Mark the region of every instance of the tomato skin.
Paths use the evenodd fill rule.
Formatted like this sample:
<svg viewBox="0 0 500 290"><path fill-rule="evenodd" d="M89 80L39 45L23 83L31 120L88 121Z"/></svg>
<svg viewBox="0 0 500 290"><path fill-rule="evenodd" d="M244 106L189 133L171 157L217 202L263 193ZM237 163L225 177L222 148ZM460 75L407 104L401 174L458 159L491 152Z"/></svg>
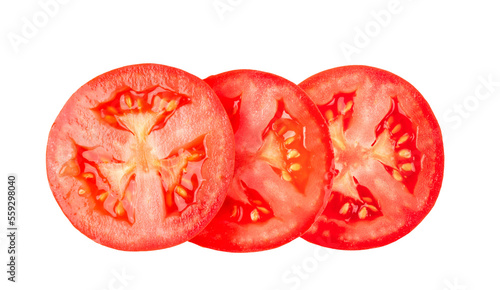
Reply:
<svg viewBox="0 0 500 290"><path fill-rule="evenodd" d="M322 212L330 195L332 178L331 172L334 168L332 147L328 134L328 129L320 113L305 93L293 83L276 75L252 70L235 70L215 75L205 79L223 101L233 123L236 143L236 157L235 176L228 192L228 196L220 211L204 231L191 240L195 244L220 251L235 252L253 252L273 249L289 242L303 234ZM306 192L300 193L296 186L293 190L283 178L276 178L277 174L269 169L269 165L253 161L254 152L260 152L266 143L261 133L276 129L272 125L274 120L282 120L282 115L272 118L281 101L286 109L285 113L305 126L307 148L311 151L312 172L304 187ZM237 222L230 217L234 204L240 204L238 215L253 203L247 201L240 189L240 182L244 188L251 188L247 194L260 194L264 201L261 206L269 205L274 216L261 222L251 222L251 217L241 217ZM262 112L259 116L250 118L243 114L239 114L239 110L244 110L245 103L253 110L246 110L248 114ZM265 182L276 184L272 188L283 188L276 192L266 191ZM278 99L278 105L276 110L273 106ZM254 186L261 190L253 190ZM233 116L232 111L237 112Z"/></svg>
<svg viewBox="0 0 500 290"><path fill-rule="evenodd" d="M47 175L52 192L60 208L75 228L94 241L108 247L128 251L149 251L174 246L190 239L205 227L221 206L234 171L234 138L229 120L219 100L211 88L200 79L179 69L158 64L139 64L119 68L100 75L84 85L71 96L55 120L48 137L46 160ZM168 89L166 96L180 94L189 96L189 104L177 103L179 108L175 109L164 126L154 127L140 138L130 132L113 127L99 119L99 112L92 111L109 101L110 97L128 88L135 92L141 92L157 86ZM95 156L88 153L97 148L105 148L108 155L96 155L112 160L100 164L103 168L114 162L120 165L135 155L134 150L142 152L141 158L147 155L149 159L134 167L134 181L126 188L134 191L134 196L125 208L118 203L110 209L117 211L114 218L98 199L101 195L94 192L81 196L77 193L82 187L81 178L72 177L85 170L81 167L76 170L65 170L71 174L62 174L64 165L75 157L76 147L83 148L86 165ZM166 216L165 189L161 174L169 171L160 171L160 159L168 160L176 154L175 150L194 140L202 135L206 158L200 163L201 177L194 192L196 201L174 215ZM117 215L127 209L135 212L131 219ZM100 183L110 182L112 176L104 175ZM144 141L134 146L136 138ZM206 122L197 121L201 114ZM149 101L144 97L142 101Z"/></svg>
<svg viewBox="0 0 500 290"><path fill-rule="evenodd" d="M374 193L375 198L379 197L382 216L364 221L345 221L337 218L339 205L334 205L330 202L323 214L303 237L306 241L330 248L348 250L360 250L384 246L397 240L409 233L421 222L430 211L436 202L441 187L444 170L444 151L441 131L438 123L429 105L423 97L410 83L391 73L377 68L356 65L335 68L318 73L299 84L319 107L323 106L331 100L333 96L343 93L358 92L360 97L367 104L356 103L356 96L354 102L354 109L357 107L367 113L366 117L355 117L360 121L355 124L361 133L345 131L346 138L368 144L378 137L375 130L376 124L384 115L387 110L390 97L384 96L383 92L394 95L398 101L397 106L405 111L413 125L416 136L415 150L420 151L422 158L417 165L421 165L412 197L406 196L401 201L395 200L391 202L379 192ZM394 216L385 217L383 212L391 212ZM394 194L400 191L399 187L393 187ZM334 189L339 181L337 176L334 181ZM344 195L334 190L333 195ZM333 212L328 208L334 208L338 211ZM387 184L397 184L394 182L387 181ZM379 174L383 175L384 171L380 169ZM412 206L402 205L406 202ZM391 224L390 218L395 219ZM388 177L379 177L383 179Z"/></svg>

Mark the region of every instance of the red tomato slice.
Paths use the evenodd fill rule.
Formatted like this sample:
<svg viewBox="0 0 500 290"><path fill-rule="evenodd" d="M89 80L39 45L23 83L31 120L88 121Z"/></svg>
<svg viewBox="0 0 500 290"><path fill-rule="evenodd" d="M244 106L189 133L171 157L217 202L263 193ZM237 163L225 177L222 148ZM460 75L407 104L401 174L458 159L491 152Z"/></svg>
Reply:
<svg viewBox="0 0 500 290"><path fill-rule="evenodd" d="M215 91L221 100L232 122L236 145L236 161L234 177L222 208L206 229L191 241L197 244L212 249L235 252L245 252L265 250L280 246L300 236L311 226L326 204L330 193L333 166L332 159L333 150L329 138L328 129L319 111L303 91L294 84L280 77L267 73L248 70L237 70L209 77L205 80Z"/></svg>
<svg viewBox="0 0 500 290"><path fill-rule="evenodd" d="M71 223L86 236L103 245L122 250L151 250L174 246L191 238L205 227L221 206L234 171L234 140L230 122L218 98L208 85L196 77L176 68L152 64L140 64L117 69L99 76L81 87L67 102L58 116L50 132L47 148L47 172L50 185L57 202Z"/></svg>
<svg viewBox="0 0 500 290"><path fill-rule="evenodd" d="M417 90L407 82L394 74L375 68L363 66L346 66L325 71L315 75L302 82L299 86L304 89L318 106L324 117L329 123L330 135L334 145L336 170L331 199L326 209L319 219L303 237L310 242L331 248L355 250L383 246L400 238L408 233L419 224L432 208L436 200L442 183L444 164L443 142L439 125L428 104Z"/></svg>

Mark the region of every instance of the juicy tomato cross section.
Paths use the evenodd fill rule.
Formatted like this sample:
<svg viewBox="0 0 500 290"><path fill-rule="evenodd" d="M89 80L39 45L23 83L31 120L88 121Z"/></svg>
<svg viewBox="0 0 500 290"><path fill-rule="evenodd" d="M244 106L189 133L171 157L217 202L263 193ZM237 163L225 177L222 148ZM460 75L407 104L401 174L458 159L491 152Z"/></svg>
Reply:
<svg viewBox="0 0 500 290"><path fill-rule="evenodd" d="M199 245L219 250L238 252L261 251L279 246L301 235L314 221L323 208L330 193L331 177L329 173L332 166L332 148L328 136L328 130L318 110L306 95L293 83L274 75L257 71L242 70L224 73L205 79L217 93L231 121L236 140L236 156L235 175L222 208L211 223L192 241Z"/></svg>
<svg viewBox="0 0 500 290"><path fill-rule="evenodd" d="M110 247L126 250L148 250L168 247L188 240L204 227L221 206L232 175L234 164L234 140L229 120L215 94L203 81L178 69L152 64L144 64L121 68L101 75L84 86L70 98L56 120L49 136L47 151L47 170L50 184L58 203L75 227L96 241ZM198 122L196 117L206 110L213 111L203 122Z"/></svg>
<svg viewBox="0 0 500 290"><path fill-rule="evenodd" d="M335 153L335 165L333 191L330 201L323 214L304 236L307 240L324 246L341 249L363 249L385 245L405 235L419 223L431 209L437 197L441 183L443 171L443 146L439 126L428 105L415 88L400 78L390 73L375 68L360 66L348 66L325 71L309 78L299 85L306 91L318 106L328 124Z"/></svg>

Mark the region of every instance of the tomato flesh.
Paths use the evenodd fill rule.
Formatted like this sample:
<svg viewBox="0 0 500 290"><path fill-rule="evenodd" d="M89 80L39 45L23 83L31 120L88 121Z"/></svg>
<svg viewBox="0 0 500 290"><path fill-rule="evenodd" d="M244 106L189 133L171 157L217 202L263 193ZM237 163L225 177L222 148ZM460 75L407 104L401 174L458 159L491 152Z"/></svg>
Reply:
<svg viewBox="0 0 500 290"><path fill-rule="evenodd" d="M145 64L121 68L104 74L87 83L70 98L57 118L50 132L47 150L47 172L52 191L63 211L77 229L97 242L120 250L151 250L173 246L189 239L201 230L206 225L221 206L234 168L234 141L229 120L215 94L203 81L178 69L154 64ZM194 118L208 110L212 111L205 122L195 122Z"/></svg>
<svg viewBox="0 0 500 290"><path fill-rule="evenodd" d="M328 130L318 110L303 91L292 83L280 77L262 72L247 70L237 70L210 77L205 80L215 91L221 100L232 123L236 145L236 157L235 174L222 209L205 229L191 241L197 244L212 249L235 252L245 252L265 250L277 247L290 241L304 233L323 209L330 194L332 159L332 150L328 135Z"/></svg>
<svg viewBox="0 0 500 290"><path fill-rule="evenodd" d="M311 77L300 84L318 106L328 125L335 152L335 165L333 191L329 204L320 218L303 237L310 242L337 249L364 249L382 246L392 242L409 233L428 213L436 201L442 181L444 160L442 139L439 126L428 104L416 89L398 76L379 69L363 66L346 66L325 71Z"/></svg>

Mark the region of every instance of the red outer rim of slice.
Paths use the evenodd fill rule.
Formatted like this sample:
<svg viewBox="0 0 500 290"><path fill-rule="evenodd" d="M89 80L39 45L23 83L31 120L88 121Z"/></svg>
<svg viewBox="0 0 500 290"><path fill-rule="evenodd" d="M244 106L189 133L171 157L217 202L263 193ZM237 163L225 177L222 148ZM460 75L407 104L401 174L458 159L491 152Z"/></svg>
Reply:
<svg viewBox="0 0 500 290"><path fill-rule="evenodd" d="M393 242L408 234L421 222L430 211L436 202L442 183L444 168L444 151L441 131L435 116L426 100L411 84L400 77L387 71L373 67L358 65L353 65L329 69L314 75L303 81L299 86L304 89L315 103L323 95L340 93L337 91L333 92L331 82L342 78L347 79L357 74L363 74L370 78L371 84L389 83L402 87L404 91L412 92L413 103L401 101L407 108L411 108L412 113L420 111L419 116L409 116L414 118L423 117L428 125L425 136L421 136L422 132L416 133L418 138L431 138L435 149L433 153L435 155L433 164L425 168L431 168L434 172L427 172L424 176L421 171L418 180L430 184L421 206L418 211L407 211L407 222L397 230L387 235L370 239L353 241L353 240L339 238L345 230L345 224L340 225L327 222L326 209L323 214L307 233L302 237L312 243L331 248L346 250L360 250L383 246ZM322 105L325 103L323 99L318 105ZM328 230L329 234L321 234ZM336 84L336 88L343 85ZM352 80L351 87L355 86ZM367 226L364 231L369 231Z"/></svg>

